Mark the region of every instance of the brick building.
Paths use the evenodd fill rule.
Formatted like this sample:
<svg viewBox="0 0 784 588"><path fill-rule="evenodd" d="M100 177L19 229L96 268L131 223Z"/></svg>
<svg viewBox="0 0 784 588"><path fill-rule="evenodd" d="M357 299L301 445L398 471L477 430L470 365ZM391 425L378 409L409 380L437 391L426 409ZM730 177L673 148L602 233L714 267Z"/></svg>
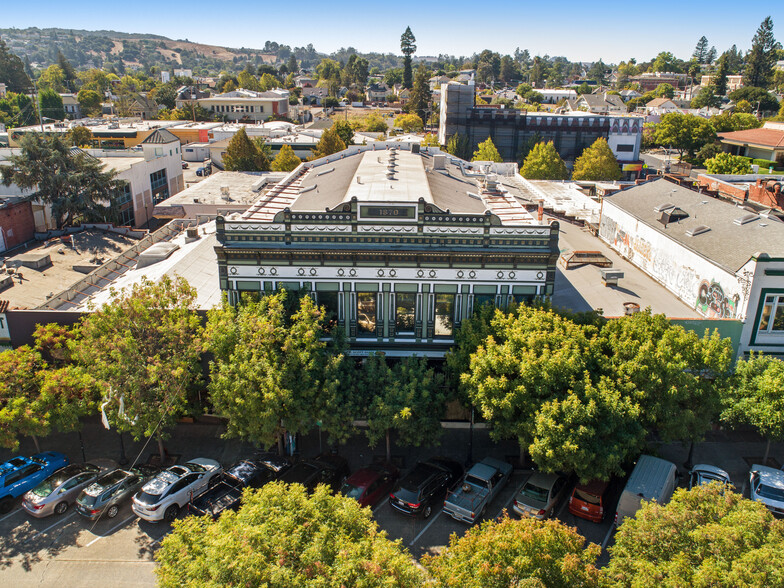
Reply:
<svg viewBox="0 0 784 588"><path fill-rule="evenodd" d="M32 207L29 199L20 197L0 197L0 252L4 252L33 239L35 231L35 225Z"/></svg>

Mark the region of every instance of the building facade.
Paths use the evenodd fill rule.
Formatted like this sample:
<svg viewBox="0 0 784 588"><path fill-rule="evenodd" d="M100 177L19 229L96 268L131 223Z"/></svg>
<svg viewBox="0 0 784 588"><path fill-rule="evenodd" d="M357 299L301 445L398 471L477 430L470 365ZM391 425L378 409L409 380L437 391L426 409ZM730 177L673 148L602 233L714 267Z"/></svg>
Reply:
<svg viewBox="0 0 784 588"><path fill-rule="evenodd" d="M226 121L245 121L249 122L264 121L273 115L288 116L289 112L289 92L285 90L272 90L265 92L259 92L243 89L233 91L197 100L198 104L210 112Z"/></svg>
<svg viewBox="0 0 784 588"><path fill-rule="evenodd" d="M546 225L535 219L515 197L515 186L490 172L469 170L470 164L435 151L418 153L379 143L368 146L355 146L336 155L303 164L241 215L218 216L216 223L218 265L221 287L234 303L243 292L270 292L281 288L311 294L319 304L325 306L336 325L345 330L353 355L381 351L391 355L442 356L453 343L454 330L482 303L501 305L552 295L558 251L558 222Z"/></svg>

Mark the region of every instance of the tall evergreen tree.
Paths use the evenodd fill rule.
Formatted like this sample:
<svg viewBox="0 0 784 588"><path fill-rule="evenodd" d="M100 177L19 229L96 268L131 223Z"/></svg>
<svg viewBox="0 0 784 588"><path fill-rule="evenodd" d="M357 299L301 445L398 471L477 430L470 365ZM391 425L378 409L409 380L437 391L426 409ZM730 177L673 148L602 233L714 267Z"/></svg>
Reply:
<svg viewBox="0 0 784 588"><path fill-rule="evenodd" d="M698 64L703 64L707 63L706 59L708 54L708 40L704 35L698 41L692 56Z"/></svg>
<svg viewBox="0 0 784 588"><path fill-rule="evenodd" d="M744 85L767 88L770 83L777 58L777 49L782 48L773 35L773 19L769 16L763 20L752 41L752 47L747 59L747 63L744 72Z"/></svg>
<svg viewBox="0 0 784 588"><path fill-rule="evenodd" d="M728 69L729 65L726 51L720 58L718 63L718 67L713 78L712 83L715 89L715 94L718 96L724 96L727 92L727 81Z"/></svg>
<svg viewBox="0 0 784 588"><path fill-rule="evenodd" d="M431 108L432 94L429 84L429 69L422 63L417 69L415 74L413 86L409 101L407 105L408 112L416 114L425 122L429 119L427 111Z"/></svg>
<svg viewBox="0 0 784 588"><path fill-rule="evenodd" d="M74 92L76 88L77 75L73 66L66 58L61 51L58 51L57 62L61 69L62 69L65 76L65 84L69 92Z"/></svg>
<svg viewBox="0 0 784 588"><path fill-rule="evenodd" d="M412 88L413 83L412 68L412 55L416 52L415 37L408 26L401 37L401 51L404 56L403 87L408 89Z"/></svg>
<svg viewBox="0 0 784 588"><path fill-rule="evenodd" d="M20 58L9 51L4 41L0 40L0 83L4 83L7 87L7 91L12 92L28 92L32 86L30 79L25 72L24 64Z"/></svg>

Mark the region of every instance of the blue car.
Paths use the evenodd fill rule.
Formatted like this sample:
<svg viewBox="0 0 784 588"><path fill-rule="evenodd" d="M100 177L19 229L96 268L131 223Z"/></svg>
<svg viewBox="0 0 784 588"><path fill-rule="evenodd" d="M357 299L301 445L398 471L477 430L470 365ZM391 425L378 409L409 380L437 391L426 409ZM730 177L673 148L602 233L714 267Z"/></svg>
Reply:
<svg viewBox="0 0 784 588"><path fill-rule="evenodd" d="M69 460L64 454L57 452L42 452L29 458L21 456L15 457L5 462L0 465L0 514L4 514L10 511L14 505L15 499L36 486L56 471L69 464Z"/></svg>

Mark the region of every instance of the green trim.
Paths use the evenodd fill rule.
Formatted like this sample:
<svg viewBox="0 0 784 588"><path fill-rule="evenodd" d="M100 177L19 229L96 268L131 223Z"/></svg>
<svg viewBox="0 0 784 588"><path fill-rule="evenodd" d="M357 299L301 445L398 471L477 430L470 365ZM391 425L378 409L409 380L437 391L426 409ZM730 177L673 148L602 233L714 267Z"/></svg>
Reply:
<svg viewBox="0 0 784 588"><path fill-rule="evenodd" d="M530 295L535 295L537 290L537 286L513 286L513 294Z"/></svg>
<svg viewBox="0 0 784 588"><path fill-rule="evenodd" d="M383 283L383 291L386 292L390 292L391 288L391 285L388 283Z"/></svg>
<svg viewBox="0 0 784 588"><path fill-rule="evenodd" d="M440 293L457 294L458 290L457 284L434 284L434 293Z"/></svg>
<svg viewBox="0 0 784 588"><path fill-rule="evenodd" d="M315 287L315 291L326 291L324 292L331 291L329 292L336 291L340 291L340 283L316 282Z"/></svg>
<svg viewBox="0 0 784 588"><path fill-rule="evenodd" d="M299 282L288 282L282 281L277 283L277 290L284 289L294 292L299 291L301 287Z"/></svg>
<svg viewBox="0 0 784 588"><path fill-rule="evenodd" d="M360 292L379 292L379 283L363 283L357 282L355 285L355 291Z"/></svg>
<svg viewBox="0 0 784 588"><path fill-rule="evenodd" d="M260 291L261 285L259 281L249 281L239 280L236 282L237 290L242 291Z"/></svg>
<svg viewBox="0 0 784 588"><path fill-rule="evenodd" d="M749 345L764 346L779 346L775 344L757 344L756 341L759 325L761 321L761 316L764 309L764 302L768 294L784 294L784 289L779 288L760 289L760 296L758 299L757 310L750 338Z"/></svg>
<svg viewBox="0 0 784 588"><path fill-rule="evenodd" d="M473 293L478 294L495 295L497 292L497 286L481 285L476 285L473 289Z"/></svg>
<svg viewBox="0 0 784 588"><path fill-rule="evenodd" d="M766 269L764 271L764 275L769 276L784 276L784 270Z"/></svg>
<svg viewBox="0 0 784 588"><path fill-rule="evenodd" d="M394 286L394 292L404 292L415 293L419 290L417 284L413 284L395 283Z"/></svg>

